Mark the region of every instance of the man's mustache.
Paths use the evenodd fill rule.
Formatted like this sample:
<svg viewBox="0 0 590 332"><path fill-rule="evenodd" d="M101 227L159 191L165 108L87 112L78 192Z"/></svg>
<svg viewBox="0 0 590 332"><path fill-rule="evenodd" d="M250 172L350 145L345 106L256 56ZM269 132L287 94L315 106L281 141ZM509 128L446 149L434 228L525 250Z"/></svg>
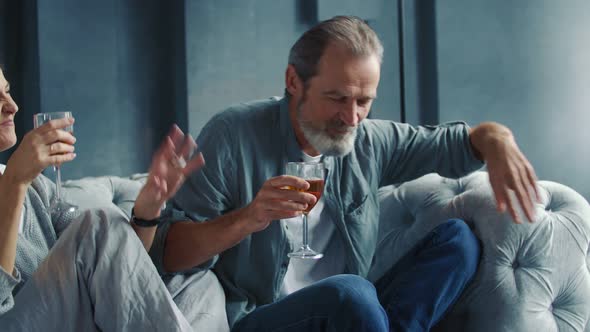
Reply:
<svg viewBox="0 0 590 332"><path fill-rule="evenodd" d="M354 132L357 128L359 126L350 126L346 125L343 121L339 120L331 120L333 121L329 121L326 125L326 129L335 129L339 131L345 131L349 134Z"/></svg>

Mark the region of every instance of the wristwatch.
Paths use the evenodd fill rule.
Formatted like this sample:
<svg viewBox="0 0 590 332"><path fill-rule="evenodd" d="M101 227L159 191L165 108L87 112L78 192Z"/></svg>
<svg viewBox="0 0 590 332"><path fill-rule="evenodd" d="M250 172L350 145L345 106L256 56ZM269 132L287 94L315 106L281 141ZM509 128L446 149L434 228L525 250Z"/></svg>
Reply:
<svg viewBox="0 0 590 332"><path fill-rule="evenodd" d="M150 220L141 219L136 217L134 212L134 208L132 208L132 210L130 222L134 224L139 227L152 227L156 226L161 222L161 218L158 218Z"/></svg>

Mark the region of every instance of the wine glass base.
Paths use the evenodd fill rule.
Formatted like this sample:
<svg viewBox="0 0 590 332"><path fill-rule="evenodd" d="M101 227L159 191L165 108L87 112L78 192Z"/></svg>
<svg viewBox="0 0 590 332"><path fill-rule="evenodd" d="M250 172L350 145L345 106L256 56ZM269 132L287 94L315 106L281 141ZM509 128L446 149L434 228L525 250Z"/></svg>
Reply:
<svg viewBox="0 0 590 332"><path fill-rule="evenodd" d="M312 259L316 260L322 258L324 254L320 253L319 253L308 247L301 247L300 249L294 252L288 253L288 257L292 258L303 259Z"/></svg>
<svg viewBox="0 0 590 332"><path fill-rule="evenodd" d="M51 202L50 207L51 210L53 215L60 216L64 216L68 215L71 217L76 217L78 214L78 207L67 202L55 200Z"/></svg>

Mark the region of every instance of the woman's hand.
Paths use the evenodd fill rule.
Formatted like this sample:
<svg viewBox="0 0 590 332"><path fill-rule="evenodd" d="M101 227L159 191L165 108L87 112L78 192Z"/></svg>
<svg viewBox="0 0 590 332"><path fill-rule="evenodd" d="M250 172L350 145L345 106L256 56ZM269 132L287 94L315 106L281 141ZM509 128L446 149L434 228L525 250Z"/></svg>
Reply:
<svg viewBox="0 0 590 332"><path fill-rule="evenodd" d="M26 134L21 142L8 161L4 176L15 183L28 185L47 167L53 165L59 165L72 160L77 156L74 152L74 145L76 138L70 133L62 129L75 123L73 118L64 118L62 119L52 120L37 128L32 130Z"/></svg>
<svg viewBox="0 0 590 332"><path fill-rule="evenodd" d="M194 171L201 168L205 164L202 154L198 153L191 158L192 153L198 147L194 140L189 134L185 136L183 132L175 125L174 125L169 134L154 155L152 161L147 181L139 194L135 203L134 212L136 217L145 220L152 220L158 218L160 215L162 205L173 196L184 182L187 176Z"/></svg>

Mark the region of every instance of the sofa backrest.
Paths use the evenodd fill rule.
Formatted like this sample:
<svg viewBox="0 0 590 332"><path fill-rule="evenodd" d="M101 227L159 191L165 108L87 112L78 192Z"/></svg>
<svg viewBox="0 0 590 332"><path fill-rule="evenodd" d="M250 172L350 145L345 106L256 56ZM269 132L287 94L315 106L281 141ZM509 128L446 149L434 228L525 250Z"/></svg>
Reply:
<svg viewBox="0 0 590 332"><path fill-rule="evenodd" d="M110 206L114 205L118 207L129 217L136 198L145 180L145 176L141 175L137 175L130 178L123 178L114 176L92 177L87 177L75 180L66 181L63 185L63 191L66 199L76 205L81 209L85 209Z"/></svg>

